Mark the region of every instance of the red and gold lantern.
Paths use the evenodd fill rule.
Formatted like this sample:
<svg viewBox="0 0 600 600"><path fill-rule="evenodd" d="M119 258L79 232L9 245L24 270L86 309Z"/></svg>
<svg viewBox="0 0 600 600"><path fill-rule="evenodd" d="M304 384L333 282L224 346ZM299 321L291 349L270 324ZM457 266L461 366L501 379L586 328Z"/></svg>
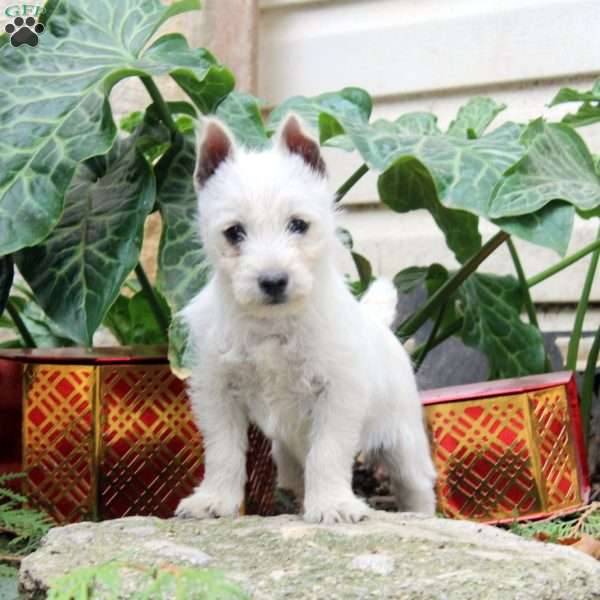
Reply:
<svg viewBox="0 0 600 600"><path fill-rule="evenodd" d="M428 422L433 435L432 451L438 475L438 502L440 510L448 517L493 522L548 516L558 511L580 507L588 500L590 489L586 457L581 427L578 398L574 375L568 372L550 374L431 390L422 394Z"/></svg>
<svg viewBox="0 0 600 600"><path fill-rule="evenodd" d="M195 426L183 383L172 374L162 349L150 347L87 350L72 348L0 352L0 374L3 390L3 423L8 418L7 407L11 409L12 426L2 436L12 436L5 447L15 447L15 432L22 431L22 468L27 474L24 491L33 505L43 508L58 522L72 522L85 519L112 518L129 515L171 516L179 500L190 493L203 477L202 439ZM245 511L267 514L271 511L274 482L269 443L255 428L249 430L248 478ZM10 457L13 470L19 459L18 455Z"/></svg>

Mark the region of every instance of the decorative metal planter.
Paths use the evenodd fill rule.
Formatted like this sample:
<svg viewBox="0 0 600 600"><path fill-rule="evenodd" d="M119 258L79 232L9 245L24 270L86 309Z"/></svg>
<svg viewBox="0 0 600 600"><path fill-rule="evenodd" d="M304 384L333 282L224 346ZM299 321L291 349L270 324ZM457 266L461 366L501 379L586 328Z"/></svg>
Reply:
<svg viewBox="0 0 600 600"><path fill-rule="evenodd" d="M433 455L438 474L438 504L441 511L449 517L491 522L498 522L547 516L557 511L582 506L588 499L590 490L588 472L580 419L578 398L574 376L570 371L432 390L422 394L428 422L433 435Z"/></svg>
<svg viewBox="0 0 600 600"><path fill-rule="evenodd" d="M87 519L99 519L133 515L171 516L179 500L189 494L203 476L202 440L194 424L183 383L172 374L162 348L141 347L100 349L88 352L74 348L0 352L0 388L2 396L0 422L0 448L14 448L22 430L22 469L27 472L24 491L33 505L43 508L58 522L64 523ZM271 510L274 481L269 442L255 429L251 428L245 510L267 515ZM0 461L14 469L21 457L0 451Z"/></svg>

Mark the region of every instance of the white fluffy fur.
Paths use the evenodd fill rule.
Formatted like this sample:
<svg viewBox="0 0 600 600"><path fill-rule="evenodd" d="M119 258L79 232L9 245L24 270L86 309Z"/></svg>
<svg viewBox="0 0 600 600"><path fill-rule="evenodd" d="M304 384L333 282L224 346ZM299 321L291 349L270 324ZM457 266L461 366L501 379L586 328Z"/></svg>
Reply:
<svg viewBox="0 0 600 600"><path fill-rule="evenodd" d="M359 450L385 462L401 509L433 514L435 505L433 486L435 477L416 384L409 357L388 327L393 316L396 297L390 282L376 282L363 303L356 302L333 263L337 243L334 203L325 178L309 167L299 155L289 152L282 138L282 128L271 149L259 152L236 147L199 190L199 229L214 274L208 284L184 310L199 357L190 384L192 404L205 441L205 479L192 495L179 504L177 515L201 517L236 515L243 500L248 422L255 422L272 441L279 486L294 490L304 501L304 518L313 522L359 521L368 514L368 506L351 492L353 459ZM268 304L256 281L261 273L275 270L289 274L288 301L281 304ZM248 237L236 248L225 239L223 231L237 222L244 225ZM291 218L302 218L311 225L305 234L290 233L286 228Z"/></svg>

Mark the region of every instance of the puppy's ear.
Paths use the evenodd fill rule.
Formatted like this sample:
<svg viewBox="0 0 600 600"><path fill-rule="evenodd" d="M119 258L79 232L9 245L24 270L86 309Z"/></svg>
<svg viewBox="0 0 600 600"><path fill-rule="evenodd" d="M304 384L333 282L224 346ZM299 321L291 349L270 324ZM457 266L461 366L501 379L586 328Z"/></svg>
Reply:
<svg viewBox="0 0 600 600"><path fill-rule="evenodd" d="M320 152L319 144L305 132L304 128L300 119L297 115L291 113L282 121L277 134L277 144L286 151L300 156L309 167L324 177L326 173L326 167Z"/></svg>
<svg viewBox="0 0 600 600"><path fill-rule="evenodd" d="M235 144L232 137L226 128L217 119L207 119L198 140L197 151L197 161L194 175L194 179L197 189L203 187L206 182L216 171L221 164L228 159L233 157L235 152Z"/></svg>

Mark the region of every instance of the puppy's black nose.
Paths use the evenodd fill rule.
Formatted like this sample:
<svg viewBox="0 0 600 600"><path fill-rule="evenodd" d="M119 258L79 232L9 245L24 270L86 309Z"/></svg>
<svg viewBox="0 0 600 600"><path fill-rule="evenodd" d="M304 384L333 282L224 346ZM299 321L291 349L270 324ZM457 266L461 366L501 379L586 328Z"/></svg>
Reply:
<svg viewBox="0 0 600 600"><path fill-rule="evenodd" d="M268 272L259 276L258 281L259 287L266 295L275 300L280 299L283 297L288 281L288 275L284 272Z"/></svg>

